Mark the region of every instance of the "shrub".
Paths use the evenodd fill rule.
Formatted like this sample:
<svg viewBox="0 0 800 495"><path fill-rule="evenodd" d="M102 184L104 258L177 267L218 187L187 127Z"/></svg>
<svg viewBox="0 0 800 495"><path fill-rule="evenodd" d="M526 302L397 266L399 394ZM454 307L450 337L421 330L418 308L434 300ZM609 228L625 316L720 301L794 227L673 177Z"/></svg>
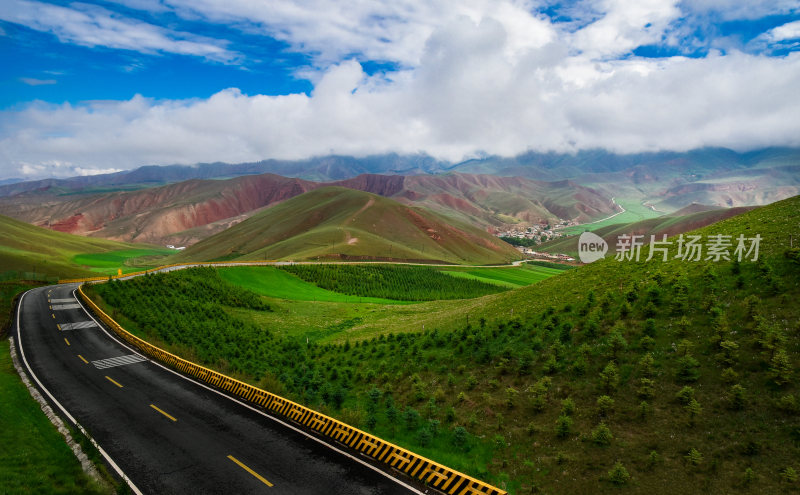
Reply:
<svg viewBox="0 0 800 495"><path fill-rule="evenodd" d="M686 456L684 456L685 459L690 466L697 466L701 464L703 460L703 456L696 448L691 448L688 452Z"/></svg>
<svg viewBox="0 0 800 495"><path fill-rule="evenodd" d="M614 330L609 336L606 344L608 348L610 356L614 360L616 360L618 354L626 349L628 344L626 340L618 330Z"/></svg>
<svg viewBox="0 0 800 495"><path fill-rule="evenodd" d="M562 405L561 414L567 416L572 416L575 410L575 403L571 398L567 398L562 401Z"/></svg>
<svg viewBox="0 0 800 495"><path fill-rule="evenodd" d="M600 374L600 378L599 379L601 388L607 393L613 392L617 387L619 383L619 376L617 367L613 362L609 362Z"/></svg>
<svg viewBox="0 0 800 495"><path fill-rule="evenodd" d="M420 416L418 412L414 409L410 407L406 407L403 416L404 423L407 431L412 431L416 429L420 420Z"/></svg>
<svg viewBox="0 0 800 495"><path fill-rule="evenodd" d="M417 440L420 446L425 447L431 443L433 436L432 432L430 431L428 427L424 427L419 430L417 436Z"/></svg>
<svg viewBox="0 0 800 495"><path fill-rule="evenodd" d="M698 401L694 399L691 400L684 408L687 414L688 421L690 426L694 426L698 417L702 412L702 408Z"/></svg>
<svg viewBox="0 0 800 495"><path fill-rule="evenodd" d="M603 395L598 398L596 403L598 408L598 412L601 417L608 417L613 410L614 406L614 400L610 397L606 395Z"/></svg>
<svg viewBox="0 0 800 495"><path fill-rule="evenodd" d="M745 486L749 486L754 481L756 477L755 473L752 468L748 467L743 474L743 478L742 481Z"/></svg>
<svg viewBox="0 0 800 495"><path fill-rule="evenodd" d="M698 369L700 365L696 359L690 355L686 355L678 360L678 364L676 374L676 379L680 382L694 382L698 380L700 376L700 373Z"/></svg>
<svg viewBox="0 0 800 495"><path fill-rule="evenodd" d="M655 381L651 379L647 378L640 378L640 385L637 391L637 395L641 398L646 399L650 399L654 397L655 393Z"/></svg>
<svg viewBox="0 0 800 495"><path fill-rule="evenodd" d="M781 472L781 477L783 481L790 483L795 483L798 479L798 475L794 468L790 467L785 467Z"/></svg>
<svg viewBox="0 0 800 495"><path fill-rule="evenodd" d="M652 318L648 318L645 322L643 333L648 336L655 337L656 329L656 321Z"/></svg>
<svg viewBox="0 0 800 495"><path fill-rule="evenodd" d="M639 362L640 372L642 376L648 378L652 378L655 374L655 370L654 365L655 361L652 353L648 352L641 358Z"/></svg>
<svg viewBox="0 0 800 495"><path fill-rule="evenodd" d="M787 353L784 349L778 349L771 358L769 371L771 378L775 384L782 386L790 382L793 369Z"/></svg>
<svg viewBox="0 0 800 495"><path fill-rule="evenodd" d="M740 384L731 386L728 399L730 407L735 410L740 410L744 408L746 403L745 390Z"/></svg>
<svg viewBox="0 0 800 495"><path fill-rule="evenodd" d="M572 426L572 419L568 416L560 415L556 421L555 433L558 438L565 438L570 435Z"/></svg>
<svg viewBox="0 0 800 495"><path fill-rule="evenodd" d="M724 369L721 375L722 380L726 383L732 383L737 380L739 375L731 367L727 367L729 368Z"/></svg>
<svg viewBox="0 0 800 495"><path fill-rule="evenodd" d="M596 428L592 430L591 435L592 441L597 445L605 446L610 445L613 435L611 431L604 422L601 422Z"/></svg>
<svg viewBox="0 0 800 495"><path fill-rule="evenodd" d="M661 460L661 457L656 450L652 450L648 456L647 463L647 467L651 469L655 467Z"/></svg>
<svg viewBox="0 0 800 495"><path fill-rule="evenodd" d="M453 445L459 448L462 448L466 446L468 435L467 430L463 427L459 426L454 428L453 432L452 441Z"/></svg>
<svg viewBox="0 0 800 495"><path fill-rule="evenodd" d="M610 481L616 485L623 485L630 480L630 475L626 469L621 462L617 461L612 468L608 473L609 482Z"/></svg>
<svg viewBox="0 0 800 495"><path fill-rule="evenodd" d="M678 392L677 392L675 397L677 401L684 405L688 405L690 401L694 399L695 391L693 387L689 386L685 386Z"/></svg>

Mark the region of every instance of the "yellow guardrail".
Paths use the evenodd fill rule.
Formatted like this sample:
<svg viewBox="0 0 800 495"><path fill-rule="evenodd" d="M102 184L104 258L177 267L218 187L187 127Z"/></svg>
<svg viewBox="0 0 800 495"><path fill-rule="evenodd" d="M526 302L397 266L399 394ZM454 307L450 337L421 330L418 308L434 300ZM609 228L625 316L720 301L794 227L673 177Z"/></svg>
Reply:
<svg viewBox="0 0 800 495"><path fill-rule="evenodd" d="M157 347L127 331L97 306L78 286L78 293L81 298L104 323L121 338L147 355L175 369L235 395L269 411L286 417L324 436L365 454L376 461L393 468L448 495L506 495L507 492L407 450L297 403L186 360ZM102 277L98 280L108 280Z"/></svg>

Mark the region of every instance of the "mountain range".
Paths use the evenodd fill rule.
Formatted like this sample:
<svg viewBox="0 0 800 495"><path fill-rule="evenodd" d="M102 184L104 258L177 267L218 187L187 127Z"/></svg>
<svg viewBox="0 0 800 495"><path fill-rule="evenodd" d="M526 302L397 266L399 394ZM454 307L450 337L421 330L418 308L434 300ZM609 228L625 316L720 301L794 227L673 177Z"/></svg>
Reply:
<svg viewBox="0 0 800 495"><path fill-rule="evenodd" d="M325 186L295 197L258 213L236 225L207 239L201 241L173 257L172 262L192 261L302 259L439 261L437 262L489 264L504 263L520 258L519 253L508 244L482 230L467 223L448 218L424 208L412 207L379 195L338 186Z"/></svg>
<svg viewBox="0 0 800 495"><path fill-rule="evenodd" d="M204 163L194 165L146 166L129 171L65 179L49 179L0 185L0 197L33 191L84 192L95 190L142 188L194 179L213 179L269 173L320 182L345 180L363 174L398 175L434 175L453 172L511 177L516 176L545 181L571 180L581 185L604 189L605 193L618 196L624 195L646 199L660 198L668 209L673 210L694 202L724 206L740 206L746 204L764 204L800 192L800 148L768 148L740 153L726 148L703 148L683 152L666 151L630 154L617 154L603 150L587 150L574 153L552 153L529 152L513 157L487 156L455 163L438 160L424 154L407 155L389 154L360 157L334 155L300 160L268 160L242 164ZM699 184L687 189L686 184Z"/></svg>
<svg viewBox="0 0 800 495"><path fill-rule="evenodd" d="M609 217L619 210L614 200L646 206L658 214L674 212L692 203L729 207L767 204L800 193L800 149L772 148L743 153L717 148L707 148L684 152L660 152L620 155L598 150L565 154L532 152L509 158L487 156L453 164L424 155L382 155L366 157L328 156L295 161L275 160L230 165L222 163L143 167L130 171L93 176L0 184L0 214L52 230L119 241L165 245L191 246L286 201L322 188L339 187L375 194L407 207L424 208L442 221L471 226L488 233L563 219L583 223ZM671 233L685 224L695 226L725 214L717 211L693 219L669 220L670 229L655 221L634 227L642 232ZM614 228L600 234L611 236Z"/></svg>
<svg viewBox="0 0 800 495"><path fill-rule="evenodd" d="M526 179L452 173L445 175L395 176L369 174L342 181L323 183L268 174L243 176L224 180L196 179L160 186L128 191L98 192L66 192L62 189L47 188L0 198L0 213L36 225L59 231L123 241L159 244L189 245L225 229L274 204L324 186L339 186L385 196L410 206L423 206L458 221L467 222L486 231L509 223L528 222L546 222L552 219L565 218L583 221L611 214L616 210L610 198L569 181L547 182Z"/></svg>

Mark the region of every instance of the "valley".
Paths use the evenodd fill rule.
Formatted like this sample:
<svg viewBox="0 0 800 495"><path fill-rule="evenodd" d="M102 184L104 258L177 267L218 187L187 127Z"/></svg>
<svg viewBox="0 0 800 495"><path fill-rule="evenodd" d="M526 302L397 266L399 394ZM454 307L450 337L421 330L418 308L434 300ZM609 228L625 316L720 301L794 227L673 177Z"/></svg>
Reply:
<svg viewBox="0 0 800 495"><path fill-rule="evenodd" d="M327 183L255 174L218 180L201 179L115 191L26 191L0 199L0 206L41 226L1 216L5 236L0 248L0 262L12 284L80 277L109 277L109 282L83 286L89 297L129 332L165 350L298 403L514 494L538 491L657 493L666 477L676 489L691 490L700 480L709 491L740 490L744 478L755 476L767 492L782 489L798 455L795 371L799 314L789 302L800 295L797 254L788 244L800 215L798 196L756 208L754 196L736 196L749 206L668 203L657 199L680 197L641 187L636 192L622 182L612 195L607 185L448 172L442 175L405 176L368 174ZM618 262L612 258L581 266L531 261L492 232L546 223L563 234L532 249L575 256L577 235L589 229L613 246L618 235L761 235L758 262ZM266 265L192 268L113 281L113 277L172 264L228 261L270 263ZM186 248L179 250L158 246L167 241Z"/></svg>
<svg viewBox="0 0 800 495"><path fill-rule="evenodd" d="M630 494L656 490L668 476L671 488L692 490L700 479L712 492L737 489L747 470L758 473L760 488L776 492L784 482L781 474L797 459L794 361L800 317L790 301L800 292L797 251L788 249L788 238L800 216L798 197L720 221L697 232L702 235L757 233L763 238L758 263L669 262L629 263L606 260L559 274L528 287L466 300L378 306L367 303L327 328L328 335L281 330L270 316L289 309L243 288L218 297L206 292L202 299L219 306L211 315L193 319L195 332L181 335L178 323L163 325L145 317L133 294L158 289L164 307L152 314L184 313L199 303L165 296L186 292L164 288L206 276L192 270L94 286L91 290L100 303L119 308L120 322L157 343L321 410L516 493L556 487L572 492L617 490L622 482ZM357 327L373 311L402 313L398 326L382 320L377 331L357 332ZM226 347L202 344L198 338L219 339L221 330L227 337ZM307 314L306 324L313 327L317 316L329 322L330 313ZM632 479L611 476L618 461Z"/></svg>

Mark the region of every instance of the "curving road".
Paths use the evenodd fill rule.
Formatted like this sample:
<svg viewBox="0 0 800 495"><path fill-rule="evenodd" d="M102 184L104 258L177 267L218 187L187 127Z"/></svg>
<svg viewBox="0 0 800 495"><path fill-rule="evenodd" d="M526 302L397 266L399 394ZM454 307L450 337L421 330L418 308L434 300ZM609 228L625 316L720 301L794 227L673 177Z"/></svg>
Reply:
<svg viewBox="0 0 800 495"><path fill-rule="evenodd" d="M199 493L239 494L250 493L281 494L396 494L421 493L355 457L330 446L282 421L150 361L115 339L86 312L73 294L76 284L65 284L29 290L20 300L15 327L15 337L24 366L47 398L69 421L81 425L99 446L110 465L126 478L134 493L172 494Z"/></svg>

